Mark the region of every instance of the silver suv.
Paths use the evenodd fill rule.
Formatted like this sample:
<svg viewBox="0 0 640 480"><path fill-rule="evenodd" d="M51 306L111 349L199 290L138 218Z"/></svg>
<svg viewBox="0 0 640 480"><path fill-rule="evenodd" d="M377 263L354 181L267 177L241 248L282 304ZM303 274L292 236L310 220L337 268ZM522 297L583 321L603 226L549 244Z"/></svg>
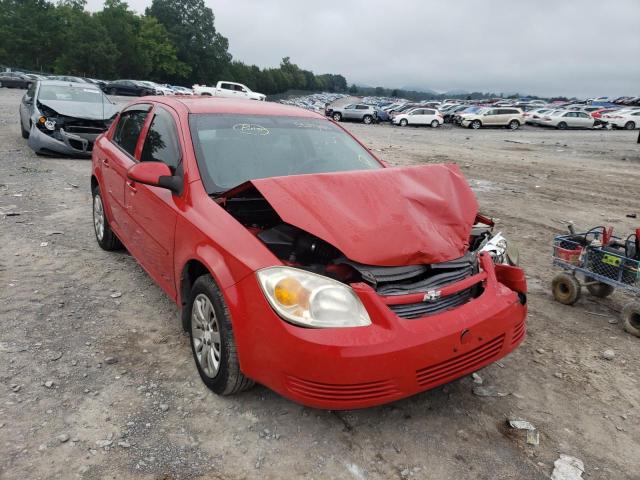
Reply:
<svg viewBox="0 0 640 480"><path fill-rule="evenodd" d="M366 104L350 104L345 106L333 108L330 113L330 116L337 122L344 120L354 120L361 121L366 124L372 124L376 119L377 115L374 107Z"/></svg>

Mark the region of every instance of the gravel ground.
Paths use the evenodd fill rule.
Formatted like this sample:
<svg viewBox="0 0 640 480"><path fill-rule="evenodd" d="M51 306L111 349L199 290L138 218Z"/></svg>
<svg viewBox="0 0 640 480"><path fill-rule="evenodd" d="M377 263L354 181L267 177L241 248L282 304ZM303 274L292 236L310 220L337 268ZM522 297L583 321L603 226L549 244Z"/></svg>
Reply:
<svg viewBox="0 0 640 480"><path fill-rule="evenodd" d="M528 338L511 356L478 372L485 390L470 377L390 405L350 412L321 411L298 406L260 386L235 397L219 398L207 390L199 379L174 306L127 253L107 253L98 248L92 230L89 187L90 161L37 157L20 137L16 111L22 91L0 89L0 323L0 479L74 478L205 478L209 479L288 478L542 479L550 476L554 462L562 452L584 460L586 479L637 479L640 471L640 430L639 339L626 334L616 319L627 297L617 292L607 300L595 300L586 295L572 308L558 304L550 297L550 241L568 219L583 227L606 223L626 232L636 225L625 214L640 212L638 195L640 152L635 133L614 131L551 131L538 129L469 131L457 128L423 129L346 125L387 162L399 165L448 161L459 163L478 194L483 211L498 218L499 229L519 243L531 290ZM540 431L540 445L527 445L524 432L506 427L509 416L531 421ZM608 361L601 354L610 348L615 355Z"/></svg>

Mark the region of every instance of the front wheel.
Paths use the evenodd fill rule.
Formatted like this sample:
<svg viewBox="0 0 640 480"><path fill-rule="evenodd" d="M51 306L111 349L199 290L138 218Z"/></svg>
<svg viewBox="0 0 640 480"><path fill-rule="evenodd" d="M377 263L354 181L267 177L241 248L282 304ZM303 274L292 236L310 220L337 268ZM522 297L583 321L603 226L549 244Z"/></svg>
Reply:
<svg viewBox="0 0 640 480"><path fill-rule="evenodd" d="M334 121L339 122L342 120L342 116L339 112L335 112L332 117Z"/></svg>
<svg viewBox="0 0 640 480"><path fill-rule="evenodd" d="M634 130L636 126L634 122L633 121L629 121L624 125L624 129L627 130Z"/></svg>
<svg viewBox="0 0 640 480"><path fill-rule="evenodd" d="M229 312L219 289L210 275L203 275L194 282L188 305L189 330L191 347L197 369L202 380L208 388L220 395L229 395L241 392L253 386L254 382L245 376L241 371Z"/></svg>
<svg viewBox="0 0 640 480"><path fill-rule="evenodd" d="M102 249L108 251L116 250L122 248L122 245L120 241L111 229L105 213L103 202L100 189L97 185L92 191L93 197L93 218L94 230L97 242Z"/></svg>
<svg viewBox="0 0 640 480"><path fill-rule="evenodd" d="M480 121L479 120L475 120L471 122L470 127L473 129L477 129L481 128L482 125Z"/></svg>
<svg viewBox="0 0 640 480"><path fill-rule="evenodd" d="M374 118L370 115L365 115L363 118L363 123L368 125L372 123L373 119Z"/></svg>
<svg viewBox="0 0 640 480"><path fill-rule="evenodd" d="M508 125L509 129L513 130L517 130L520 126L520 123L516 120L512 120Z"/></svg>
<svg viewBox="0 0 640 480"><path fill-rule="evenodd" d="M581 287L577 279L572 275L565 272L556 275L552 281L552 292L555 299L559 302L566 305L572 305L577 302L581 294Z"/></svg>
<svg viewBox="0 0 640 480"><path fill-rule="evenodd" d="M433 120L430 125L431 125L431 128L435 128L439 127L440 124L437 120Z"/></svg>
<svg viewBox="0 0 640 480"><path fill-rule="evenodd" d="M399 123L400 126L402 127L406 127L408 124L408 120L406 119L401 119Z"/></svg>

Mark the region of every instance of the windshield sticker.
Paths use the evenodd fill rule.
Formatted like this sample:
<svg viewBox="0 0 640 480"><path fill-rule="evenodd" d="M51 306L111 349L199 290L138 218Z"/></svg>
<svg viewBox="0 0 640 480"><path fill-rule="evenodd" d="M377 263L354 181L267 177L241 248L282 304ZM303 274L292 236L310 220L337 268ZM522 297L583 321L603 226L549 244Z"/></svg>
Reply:
<svg viewBox="0 0 640 480"><path fill-rule="evenodd" d="M262 126L255 124L234 124L233 129L245 134L254 135L264 136L270 133L268 129Z"/></svg>

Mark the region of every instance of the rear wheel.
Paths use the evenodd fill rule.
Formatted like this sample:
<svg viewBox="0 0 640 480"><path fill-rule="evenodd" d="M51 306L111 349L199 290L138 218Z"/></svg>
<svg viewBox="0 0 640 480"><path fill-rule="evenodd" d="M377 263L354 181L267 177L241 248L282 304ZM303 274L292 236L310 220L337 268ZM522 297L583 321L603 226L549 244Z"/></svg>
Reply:
<svg viewBox="0 0 640 480"><path fill-rule="evenodd" d="M558 129L563 130L567 128L567 123L565 122L560 122L557 126Z"/></svg>
<svg viewBox="0 0 640 480"><path fill-rule="evenodd" d="M482 124L479 120L475 120L471 122L470 127L473 129L477 129L481 128Z"/></svg>
<svg viewBox="0 0 640 480"><path fill-rule="evenodd" d="M589 277L585 277L586 287L590 294L596 297L600 298L604 298L612 294L614 290L614 287L605 283L596 280Z"/></svg>
<svg viewBox="0 0 640 480"><path fill-rule="evenodd" d="M372 123L373 119L374 118L370 115L365 115L363 118L363 122L368 125Z"/></svg>
<svg viewBox="0 0 640 480"><path fill-rule="evenodd" d="M94 230L98 244L103 249L107 251L112 251L122 248L122 245L120 241L111 229L107 218L105 214L100 188L97 186L92 190L93 198L93 216Z"/></svg>
<svg viewBox="0 0 640 480"><path fill-rule="evenodd" d="M335 112L332 117L334 121L339 122L342 120L342 116L341 113L337 112Z"/></svg>
<svg viewBox="0 0 640 480"><path fill-rule="evenodd" d="M566 305L572 305L577 302L581 294L581 288L579 283L575 277L565 272L556 275L552 281L552 292L554 297L557 301Z"/></svg>
<svg viewBox="0 0 640 480"><path fill-rule="evenodd" d="M509 122L508 127L512 130L516 130L520 127L520 123L516 120L511 120L513 121Z"/></svg>
<svg viewBox="0 0 640 480"><path fill-rule="evenodd" d="M431 125L432 128L437 128L440 124L437 120L433 120L430 125Z"/></svg>
<svg viewBox="0 0 640 480"><path fill-rule="evenodd" d="M636 126L634 122L633 121L629 121L624 125L624 129L628 130L632 130L635 129Z"/></svg>
<svg viewBox="0 0 640 480"><path fill-rule="evenodd" d="M402 127L406 127L408 124L408 120L406 119L401 119L399 123L400 126Z"/></svg>
<svg viewBox="0 0 640 480"><path fill-rule="evenodd" d="M241 392L253 386L254 382L245 376L241 371L229 312L219 289L210 275L203 275L194 282L188 305L189 330L191 347L196 366L202 380L208 388L220 395L229 395Z"/></svg>

